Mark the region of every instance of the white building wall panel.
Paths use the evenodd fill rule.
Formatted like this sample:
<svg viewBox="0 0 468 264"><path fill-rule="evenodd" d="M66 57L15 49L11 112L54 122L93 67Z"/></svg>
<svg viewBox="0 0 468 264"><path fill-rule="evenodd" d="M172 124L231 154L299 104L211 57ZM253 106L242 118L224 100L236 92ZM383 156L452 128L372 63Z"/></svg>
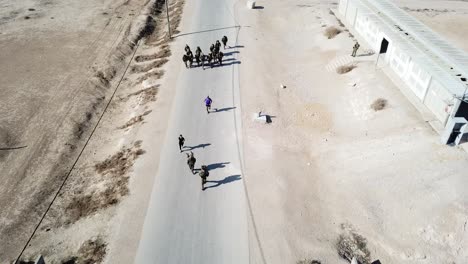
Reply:
<svg viewBox="0 0 468 264"><path fill-rule="evenodd" d="M354 26L356 17L358 11L358 7L354 1L351 1L347 0L349 1L347 5L346 16L346 20L349 25Z"/></svg>
<svg viewBox="0 0 468 264"><path fill-rule="evenodd" d="M423 100L424 96L426 93L430 79L430 75L425 72L422 68L413 61L411 61L409 65L409 67L408 71L404 80L406 83L411 89L416 96L421 100Z"/></svg>
<svg viewBox="0 0 468 264"><path fill-rule="evenodd" d="M445 124L447 120L451 110L451 105L453 97L440 83L440 82L435 79L433 79L428 89L428 91L424 101L425 106L426 105L442 124Z"/></svg>
<svg viewBox="0 0 468 264"><path fill-rule="evenodd" d="M391 67L395 72L401 79L404 79L407 73L408 68L410 61L410 57L401 51L399 47L392 45L389 52L388 53L389 59L389 63Z"/></svg>
<svg viewBox="0 0 468 264"><path fill-rule="evenodd" d="M346 7L348 0L340 0L338 12L339 10L340 14L344 16L345 15Z"/></svg>

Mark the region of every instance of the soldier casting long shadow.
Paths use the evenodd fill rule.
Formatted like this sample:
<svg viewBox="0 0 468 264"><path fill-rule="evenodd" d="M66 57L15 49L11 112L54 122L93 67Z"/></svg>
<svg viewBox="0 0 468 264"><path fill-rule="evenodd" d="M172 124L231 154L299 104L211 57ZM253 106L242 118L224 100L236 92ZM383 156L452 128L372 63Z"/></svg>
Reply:
<svg viewBox="0 0 468 264"><path fill-rule="evenodd" d="M227 164L230 164L230 162L223 162L219 163L216 163L208 165L207 164L207 169L211 171L212 170L220 168L224 168Z"/></svg>
<svg viewBox="0 0 468 264"><path fill-rule="evenodd" d="M202 143L204 144L200 144L192 146L186 146L184 147L190 150L198 149L199 148L203 148L207 147L211 145L211 143Z"/></svg>
<svg viewBox="0 0 468 264"><path fill-rule="evenodd" d="M209 186L205 187L205 189L211 188L215 188L221 185L229 183L234 181L241 180L241 176L239 175L232 175L227 177L222 180L218 181L207 180L206 183L216 183L216 184Z"/></svg>

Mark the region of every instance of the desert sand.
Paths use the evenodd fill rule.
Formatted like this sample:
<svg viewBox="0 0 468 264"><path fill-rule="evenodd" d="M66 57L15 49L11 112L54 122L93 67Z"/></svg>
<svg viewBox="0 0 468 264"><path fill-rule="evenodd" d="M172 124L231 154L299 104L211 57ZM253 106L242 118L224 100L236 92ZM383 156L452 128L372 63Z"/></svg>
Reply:
<svg viewBox="0 0 468 264"><path fill-rule="evenodd" d="M358 239L367 258L385 263L468 263L468 197L465 191L467 184L468 155L463 149L440 144L438 135L428 123L428 119L411 103L375 63L375 58L363 41L357 58L349 57L355 37L338 20L334 14L338 2L330 0L257 1L259 8L250 10L239 0L234 15L240 25L239 44L243 46L239 57L241 102L237 110L242 112L243 180L249 195L252 263L295 263L303 259L318 260L322 263L349 263L336 252L340 237ZM178 56L185 44L179 40L167 41L161 1L31 1L2 1L0 11L0 110L0 148L21 148L0 152L0 237L5 238L0 243L0 263L12 263L31 237L29 245L22 255L22 260L32 260L42 253L51 264L67 261L99 263L132 263L137 249L148 202L159 165L160 147L164 142L181 62ZM444 0L397 0L400 6L467 52L468 2ZM192 13L186 9L182 20L183 1L173 1L170 6L174 33L178 34ZM272 124L263 124L252 119L260 111L272 116ZM340 33L329 39L324 34L328 27L338 28ZM350 64L356 66L343 75L336 72L338 68ZM376 110L372 106L379 98L386 103Z"/></svg>
<svg viewBox="0 0 468 264"><path fill-rule="evenodd" d="M65 261L100 263L109 253L110 237L119 226L114 225L116 211L130 193L130 175L135 161L145 154L145 142L136 134L144 121L152 116L160 118L152 128L156 135L164 133L164 123L170 104L158 99L160 84L156 82L164 75L163 67L171 53L164 17L160 17L164 2L136 0L124 1L3 1L0 13L0 38L1 112L0 147L14 149L1 151L0 224L0 263L10 263L20 255L22 260L33 260L42 254L48 263L61 263ZM180 21L183 2L174 0L168 8L172 17L171 25L175 34ZM145 199L136 194L131 197L138 200L138 206L129 206L137 213L144 213L146 208ZM139 191L143 197L151 192L143 187ZM156 114L152 114L153 106L163 105ZM170 91L163 94L170 101ZM151 182L152 178L140 178Z"/></svg>
<svg viewBox="0 0 468 264"><path fill-rule="evenodd" d="M372 261L378 259L383 263L464 263L468 261L468 236L466 232L467 211L466 178L468 155L462 149L441 145L437 134L391 80L375 65L376 55L370 54L363 41L357 58L350 57L354 36L342 26L333 13L337 7L336 1L256 1L262 8L250 11L240 6L239 15L242 25L250 25L241 30L240 42L247 47L242 55L241 85L246 172L245 177L249 192L261 247L267 263L294 263L302 259L318 260L322 263L347 263L337 254L337 246L340 236L357 238L362 241ZM400 6L415 9L451 9L450 13L434 11L409 11L462 48L466 48L465 36L468 3L457 1L399 1ZM258 124L251 115L260 111L273 116L271 124ZM330 25L339 29L341 33L329 39L323 34ZM371 106L379 97L387 101L385 107L377 112ZM337 74L338 67L349 64L356 66L349 73Z"/></svg>

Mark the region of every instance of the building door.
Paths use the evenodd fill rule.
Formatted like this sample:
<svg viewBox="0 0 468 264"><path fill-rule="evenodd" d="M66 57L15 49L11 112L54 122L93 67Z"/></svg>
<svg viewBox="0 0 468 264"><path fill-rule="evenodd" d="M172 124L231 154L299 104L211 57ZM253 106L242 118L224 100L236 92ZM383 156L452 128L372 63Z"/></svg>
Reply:
<svg viewBox="0 0 468 264"><path fill-rule="evenodd" d="M387 52L388 47L389 43L387 39L383 38L381 43L380 48L379 54L383 54Z"/></svg>

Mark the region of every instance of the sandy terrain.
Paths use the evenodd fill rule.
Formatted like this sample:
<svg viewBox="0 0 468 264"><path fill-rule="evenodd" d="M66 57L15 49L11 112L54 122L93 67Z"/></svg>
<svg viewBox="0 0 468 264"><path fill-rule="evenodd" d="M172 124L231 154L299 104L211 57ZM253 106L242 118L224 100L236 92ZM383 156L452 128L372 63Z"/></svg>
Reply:
<svg viewBox="0 0 468 264"><path fill-rule="evenodd" d="M0 148L27 147L8 151L0 150L0 165L2 185L0 189L0 236L4 238L0 244L0 263L8 263L18 256L34 231L38 228L21 259L35 259L40 253L46 257L47 263L61 263L66 260L99 263L108 255L114 219L118 208L129 194L132 166L145 152L143 142L137 132L139 128L161 102L157 102L160 85L157 81L164 75L163 67L171 53L164 31L165 19L159 17L164 1L131 0L127 1L4 1L0 10L0 39L1 113ZM159 123L151 128L163 138L165 129L164 120L170 105L163 100L158 110ZM132 198L142 207L133 206L130 211L144 213L150 189L141 188ZM182 1L172 1L170 8L172 26L176 34L182 11ZM61 190L40 226L36 226L61 186ZM107 110L97 129L93 131L105 108ZM150 150L157 156L157 145ZM152 178L141 179L151 183ZM136 43L143 36L145 41ZM92 131L93 137L87 142ZM86 147L79 157L86 142ZM166 97L170 100L170 92Z"/></svg>
<svg viewBox="0 0 468 264"><path fill-rule="evenodd" d="M364 241L362 249L369 259L379 259L384 263L468 263L468 196L465 190L468 155L460 149L440 145L438 136L392 82L374 64L375 56L350 57L353 38L330 11L338 6L334 0L285 0L281 1L256 1L262 8L247 10L244 1L238 1L236 18L241 25L239 44L244 47L239 55L242 121L245 171L242 176L247 186L254 219L250 232L254 246L257 234L261 247L250 252L258 263L292 263L305 258L319 260L323 263L347 263L338 255L336 246L340 236ZM170 58L172 44L164 39L165 19L159 15L162 1L124 0L30 1L3 1L0 5L0 110L0 148L27 147L13 150L0 150L0 237L4 238L0 244L0 263L8 263L18 256L66 176L70 175L24 253L22 259L32 259L43 253L49 263L133 263L148 203L170 114L181 63L178 58ZM467 1L399 0L399 5L465 50L468 16ZM68 173L117 86L117 92L73 171ZM172 28L178 27L182 10L182 1L171 1ZM267 125L252 121L252 114L261 110L272 116L272 123ZM327 39L323 34L330 25L342 30L335 38ZM379 97L387 101L383 109L376 111L370 107ZM350 64L357 66L346 74L337 74L337 68ZM142 33L146 38L137 45L133 44ZM366 47L362 42L360 53L365 55Z"/></svg>
<svg viewBox="0 0 468 264"><path fill-rule="evenodd" d="M468 27L466 26L468 23L468 1L463 1L431 0L422 2L422 1L400 0L395 1L398 5L400 7L428 26L439 34L448 38L453 45L468 52L468 44L464 38L468 33Z"/></svg>
<svg viewBox="0 0 468 264"><path fill-rule="evenodd" d="M468 236L466 228L468 216L468 197L464 189L467 184L468 154L460 149L440 145L438 136L424 120L421 115L379 68L375 68L375 55L367 57L365 44L360 49L361 55L353 59L350 55L354 39L328 10L337 8L336 1L256 1L263 8L250 10L239 4L238 15L241 26L240 43L246 46L241 55L241 87L246 171L244 176L249 192L262 249L267 263L292 263L305 258L319 260L323 263L347 263L336 253L339 236L364 241L362 251L368 251L368 260L379 259L383 263L468 263ZM468 17L465 11L468 3L449 1L400 1L404 7L411 2L410 8L459 9L449 5L463 6L463 10L429 16L418 11L410 12L442 33L460 46L466 48L462 26ZM252 114L261 110L273 116L271 125L261 124L252 120ZM342 32L329 40L323 35L328 26L340 28ZM388 102L382 110L376 111L370 107L380 97ZM338 74L336 68L349 64L357 66L350 73ZM431 2L432 7L425 6L427 2Z"/></svg>

